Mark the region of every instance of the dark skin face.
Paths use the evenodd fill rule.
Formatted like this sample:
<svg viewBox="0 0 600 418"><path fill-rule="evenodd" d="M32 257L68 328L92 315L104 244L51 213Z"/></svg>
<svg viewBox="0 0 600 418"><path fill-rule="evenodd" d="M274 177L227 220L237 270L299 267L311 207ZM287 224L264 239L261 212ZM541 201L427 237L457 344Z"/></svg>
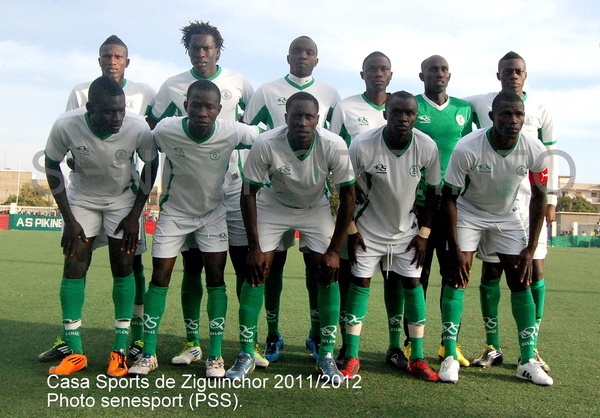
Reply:
<svg viewBox="0 0 600 418"><path fill-rule="evenodd" d="M524 60L520 59L512 59L508 60L504 60L500 61L497 76L498 79L501 83L502 91L511 91L516 93L522 97L523 95L524 84L527 77L526 66Z"/></svg>
<svg viewBox="0 0 600 418"><path fill-rule="evenodd" d="M118 133L122 125L125 114L125 105L126 103L124 94L113 96L106 94L101 94L92 102L87 102L86 107L89 117L91 128L94 133L99 136L104 136Z"/></svg>
<svg viewBox="0 0 600 418"><path fill-rule="evenodd" d="M419 76L420 80L424 82L424 88L426 96L431 99L436 96L442 94L445 96L447 87L451 76L448 63L442 56L432 56L423 62L420 75Z"/></svg>
<svg viewBox="0 0 600 418"><path fill-rule="evenodd" d="M391 70L391 65L388 59L382 56L375 56L368 59L364 64L363 69L360 73L361 77L365 82L367 93L374 93L385 92L392 78L393 73Z"/></svg>
<svg viewBox="0 0 600 418"><path fill-rule="evenodd" d="M200 34L194 34L191 38L188 47L188 54L192 65L196 74L201 77L208 78L214 75L217 71L217 62L220 56L220 51L216 45L212 35Z"/></svg>
<svg viewBox="0 0 600 418"><path fill-rule="evenodd" d="M517 141L524 122L525 111L523 101L516 102L502 101L495 106L489 114L489 116L493 123L493 126L491 138L496 148L502 150L509 150L515 145Z"/></svg>
<svg viewBox="0 0 600 418"><path fill-rule="evenodd" d="M318 53L316 44L312 40L305 38L296 38L289 47L289 53L287 57L287 61L290 66L290 73L301 78L310 76L318 63L317 53Z"/></svg>
<svg viewBox="0 0 600 418"><path fill-rule="evenodd" d="M389 144L395 149L399 149L403 148L410 138L411 132L415 124L418 112L417 104L414 98L399 98L395 96L391 96L388 100L384 112L384 117L387 121L386 130L386 138Z"/></svg>
<svg viewBox="0 0 600 418"><path fill-rule="evenodd" d="M184 104L184 108L188 114L188 128L191 134L198 139L202 139L208 137L211 133L215 122L221 110L220 97L215 91L207 91L195 89L190 92Z"/></svg>
<svg viewBox="0 0 600 418"><path fill-rule="evenodd" d="M120 45L112 44L114 45L105 45L100 48L100 56L98 60L103 75L114 79L117 83L122 84L124 80L124 76L125 70L128 66L130 61L128 58L127 49Z"/></svg>
<svg viewBox="0 0 600 418"><path fill-rule="evenodd" d="M308 149L315 134L319 121L318 109L312 101L306 100L296 100L290 105L285 117L288 128L290 141L295 149Z"/></svg>

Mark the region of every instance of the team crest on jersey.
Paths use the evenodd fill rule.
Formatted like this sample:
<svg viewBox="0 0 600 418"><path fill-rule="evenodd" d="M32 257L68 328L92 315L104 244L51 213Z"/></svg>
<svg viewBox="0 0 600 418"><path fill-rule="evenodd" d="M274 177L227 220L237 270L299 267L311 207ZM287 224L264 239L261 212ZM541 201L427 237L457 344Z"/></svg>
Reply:
<svg viewBox="0 0 600 418"><path fill-rule="evenodd" d="M124 160L125 160L128 158L128 154L126 150L122 149L120 149L115 152L115 159L119 161Z"/></svg>
<svg viewBox="0 0 600 418"><path fill-rule="evenodd" d="M529 126L530 126L534 123L533 122L531 117L526 116L524 121L524 125Z"/></svg>
<svg viewBox="0 0 600 418"><path fill-rule="evenodd" d="M357 120L358 125L365 126L369 125L369 121L367 117L358 117Z"/></svg>
<svg viewBox="0 0 600 418"><path fill-rule="evenodd" d="M460 126L464 126L466 122L465 119L463 115L457 115L455 119L456 119L457 124Z"/></svg>
<svg viewBox="0 0 600 418"><path fill-rule="evenodd" d="M216 160L220 159L220 154L218 150L212 150L210 154L210 159L212 160Z"/></svg>
<svg viewBox="0 0 600 418"><path fill-rule="evenodd" d="M431 120L429 116L425 115L421 115L417 117L420 123L431 123Z"/></svg>
<svg viewBox="0 0 600 418"><path fill-rule="evenodd" d="M90 152L90 151L86 146L82 145L83 146L79 146L76 148L79 153L84 155L88 155Z"/></svg>
<svg viewBox="0 0 600 418"><path fill-rule="evenodd" d="M409 174L413 177L416 177L419 171L416 165L412 165L409 170Z"/></svg>
<svg viewBox="0 0 600 418"><path fill-rule="evenodd" d="M383 164L379 164L374 166L375 172L377 174L387 174L387 166Z"/></svg>
<svg viewBox="0 0 600 418"><path fill-rule="evenodd" d="M232 94L229 90L225 89L226 90L222 90L221 93L222 99L227 100L231 99L232 98Z"/></svg>
<svg viewBox="0 0 600 418"><path fill-rule="evenodd" d="M288 166L280 166L282 167L278 167L277 169L281 174L286 175L290 175L291 173L291 168Z"/></svg>
<svg viewBox="0 0 600 418"><path fill-rule="evenodd" d="M491 171L491 166L487 164L481 164L477 166L477 169L480 174L481 173L491 174L492 170Z"/></svg>
<svg viewBox="0 0 600 418"><path fill-rule="evenodd" d="M133 109L135 106L135 102L132 100L128 100L127 99L126 104L127 109Z"/></svg>
<svg viewBox="0 0 600 418"><path fill-rule="evenodd" d="M175 147L177 148L173 148L173 149L177 155L178 156L182 157L186 157L185 151L181 148L179 147Z"/></svg>
<svg viewBox="0 0 600 418"><path fill-rule="evenodd" d="M525 176L527 173L527 168L525 166L521 165L519 166L518 166L516 171L519 176Z"/></svg>
<svg viewBox="0 0 600 418"><path fill-rule="evenodd" d="M284 97L281 97L277 98L277 101L278 105L285 105L287 101L288 100Z"/></svg>

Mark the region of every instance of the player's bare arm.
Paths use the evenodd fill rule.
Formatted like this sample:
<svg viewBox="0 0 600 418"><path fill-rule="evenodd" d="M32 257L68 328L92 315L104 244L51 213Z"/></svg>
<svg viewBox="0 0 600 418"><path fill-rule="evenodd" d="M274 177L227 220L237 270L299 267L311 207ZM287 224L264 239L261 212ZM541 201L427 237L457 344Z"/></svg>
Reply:
<svg viewBox="0 0 600 418"><path fill-rule="evenodd" d="M469 277L471 268L471 264L468 256L462 252L458 243L457 226L457 210L456 203L458 196L457 191L445 185L442 191L442 212L446 215L445 223L448 240L448 247L453 265L453 273L449 278L449 285L456 288L465 288L469 282Z"/></svg>
<svg viewBox="0 0 600 418"><path fill-rule="evenodd" d="M422 224L418 234L410 242L406 250L407 253L413 248L415 248L415 255L410 265L416 264L417 268L422 267L425 261L426 256L428 239L431 229L433 219L433 215L439 201L439 197L436 193L436 189L432 187L429 187L426 192L424 212L425 211L423 226Z"/></svg>
<svg viewBox="0 0 600 418"><path fill-rule="evenodd" d="M248 239L248 253L246 262L248 277L252 286L263 284L268 274L269 266L266 255L262 251L260 247L257 225L257 214L256 199L260 186L244 181L241 194L241 211Z"/></svg>

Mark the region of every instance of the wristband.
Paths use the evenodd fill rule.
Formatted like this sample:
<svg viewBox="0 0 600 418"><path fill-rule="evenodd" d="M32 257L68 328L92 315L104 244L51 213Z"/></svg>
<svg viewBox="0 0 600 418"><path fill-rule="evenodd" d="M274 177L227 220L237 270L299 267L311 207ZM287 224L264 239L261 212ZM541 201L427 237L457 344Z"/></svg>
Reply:
<svg viewBox="0 0 600 418"><path fill-rule="evenodd" d="M358 231L355 223L353 222L351 222L348 228L348 230L347 234L349 235L353 235L357 233Z"/></svg>
<svg viewBox="0 0 600 418"><path fill-rule="evenodd" d="M424 239L428 239L428 237L429 237L432 229L424 226L422 227L421 227L419 231L418 236Z"/></svg>

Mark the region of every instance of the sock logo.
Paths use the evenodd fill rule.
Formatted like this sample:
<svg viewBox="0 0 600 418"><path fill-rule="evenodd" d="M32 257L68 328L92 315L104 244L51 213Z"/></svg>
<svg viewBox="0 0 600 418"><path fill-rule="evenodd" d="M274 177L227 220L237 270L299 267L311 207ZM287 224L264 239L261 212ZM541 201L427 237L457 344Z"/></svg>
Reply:
<svg viewBox="0 0 600 418"><path fill-rule="evenodd" d="M277 318L277 310L265 310L267 322L268 321L275 321Z"/></svg>
<svg viewBox="0 0 600 418"><path fill-rule="evenodd" d="M195 319L188 318L184 318L184 320L185 328L189 330L197 330L199 327L199 320Z"/></svg>
<svg viewBox="0 0 600 418"><path fill-rule="evenodd" d="M250 339L254 338L255 330L256 330L256 326L250 327L248 327L244 325L239 325L239 334L242 338L246 339Z"/></svg>
<svg viewBox="0 0 600 418"><path fill-rule="evenodd" d="M337 332L337 326L333 325L329 325L324 327L320 330L322 338L333 337L331 338L336 338Z"/></svg>
<svg viewBox="0 0 600 418"><path fill-rule="evenodd" d="M522 339L529 339L534 337L537 333L537 327L535 326L531 326L533 327L528 327L518 333Z"/></svg>
<svg viewBox="0 0 600 418"><path fill-rule="evenodd" d="M498 318L496 317L483 317L485 329L494 329L498 327Z"/></svg>
<svg viewBox="0 0 600 418"><path fill-rule="evenodd" d="M424 320L421 320L413 322L409 322L409 325L414 326L425 326L426 322L426 319L422 319Z"/></svg>
<svg viewBox="0 0 600 418"><path fill-rule="evenodd" d="M455 324L451 322L445 322L443 323L442 324L442 333L445 333L454 336L458 335L459 327L460 329L460 324Z"/></svg>
<svg viewBox="0 0 600 418"><path fill-rule="evenodd" d="M159 317L153 317L147 314L142 315L142 320L145 328L152 329L156 328L158 324L159 320Z"/></svg>
<svg viewBox="0 0 600 418"><path fill-rule="evenodd" d="M215 318L209 321L209 328L212 330L219 330L224 331L225 319L224 317L218 317L220 318Z"/></svg>
<svg viewBox="0 0 600 418"><path fill-rule="evenodd" d="M390 318L389 319L389 324L393 326L397 326L403 323L403 315L401 314L398 315L396 315Z"/></svg>
<svg viewBox="0 0 600 418"><path fill-rule="evenodd" d="M363 323L364 321L364 316L360 317L358 317L355 315L346 313L345 317L344 318L344 322L349 325L358 325Z"/></svg>
<svg viewBox="0 0 600 418"><path fill-rule="evenodd" d="M319 318L319 313L318 309L312 309L310 312L311 319L318 318Z"/></svg>

